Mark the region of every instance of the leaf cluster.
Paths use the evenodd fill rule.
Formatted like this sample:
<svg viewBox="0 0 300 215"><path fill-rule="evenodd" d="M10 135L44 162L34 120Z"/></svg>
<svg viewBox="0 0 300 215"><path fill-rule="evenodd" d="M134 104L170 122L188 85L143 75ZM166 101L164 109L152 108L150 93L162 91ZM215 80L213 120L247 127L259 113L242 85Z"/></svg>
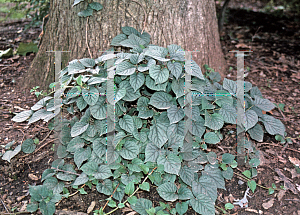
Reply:
<svg viewBox="0 0 300 215"><path fill-rule="evenodd" d="M53 202L61 198L63 190L68 186L95 186L98 192L111 197L108 205L115 209L123 207L125 198L131 205L132 209L141 214L185 214L189 205L199 214L215 214L215 204L218 188L225 189L225 179L231 180L233 173L233 168L237 166L234 155L224 154L220 165L215 152L206 152L207 144L219 144L223 138L220 130L227 124L236 124L237 86L235 81L226 79L220 84L220 74L211 70L205 77L196 62L191 59L191 91L185 89L186 63L185 51L178 45L170 45L166 48L150 44L150 36L147 32L142 33L131 27L122 27L122 33L113 38L110 44L114 47L124 47L130 50L126 53L116 53L113 47L97 59L76 59L70 62L68 66L60 72L61 86L59 93L63 94L61 106L55 107L53 97L47 96L36 103L31 109L17 114L12 120L18 122L28 121L28 125L42 119L47 122L54 118L56 109L66 106L71 118L62 120L61 145L57 152L59 159L54 161L51 169L45 170L42 176L43 185L30 189L31 203L28 208L32 212L40 208L42 212L49 208L47 214L52 214ZM274 108L273 103L263 98L261 92L249 82L245 82L245 129L252 139L261 142L265 133L284 136L285 127L279 120L266 113ZM157 192L164 201L177 202L175 209L160 206L152 208L152 201L145 199L137 199L134 195L136 189L150 191L150 183L141 180L146 177L157 187ZM114 104L115 135L113 141L113 163L107 163L107 133L112 131L107 125L107 112L110 107L107 103ZM255 159L259 155L252 142L247 139L245 148L252 154L253 169L259 164ZM49 190L54 192L40 197L36 196L36 189ZM187 135L192 138L190 154L186 156ZM110 72L114 72L114 86L110 86L108 81ZM192 100L190 113L186 112L188 97ZM25 151L34 151L31 141ZM71 160L75 165L64 162ZM191 126L185 125L189 121Z"/></svg>

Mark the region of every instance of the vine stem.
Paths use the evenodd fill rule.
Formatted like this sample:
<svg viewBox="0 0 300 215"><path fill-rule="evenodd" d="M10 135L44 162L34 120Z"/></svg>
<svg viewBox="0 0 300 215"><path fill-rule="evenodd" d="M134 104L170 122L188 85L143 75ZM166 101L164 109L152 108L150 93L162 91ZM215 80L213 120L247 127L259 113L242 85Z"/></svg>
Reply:
<svg viewBox="0 0 300 215"><path fill-rule="evenodd" d="M216 204L215 207L220 210L224 213L225 211L225 214L228 214L226 210L222 208L217 206Z"/></svg>
<svg viewBox="0 0 300 215"><path fill-rule="evenodd" d="M110 197L111 199L113 195L117 189L119 185L119 182L118 184L113 192ZM104 206L103 209L104 210L107 205L109 201L109 199Z"/></svg>
<svg viewBox="0 0 300 215"><path fill-rule="evenodd" d="M234 172L234 174L235 174L240 177L248 181L252 180L244 176ZM268 190L269 188L266 187L259 184L256 185L260 187ZM274 190L278 190L276 187Z"/></svg>
<svg viewBox="0 0 300 215"><path fill-rule="evenodd" d="M136 192L140 189L139 186L138 186L136 190L127 198L127 200L122 203L124 204L128 202L128 198L129 198L135 195ZM156 166L151 172L151 173L147 175L145 179L143 180L142 185L154 171L154 170L158 168ZM108 215L113 213L114 212L120 208L118 207L116 207L116 208L109 212L104 214L104 215Z"/></svg>
<svg viewBox="0 0 300 215"><path fill-rule="evenodd" d="M88 25L89 17L87 17L86 28L86 43L90 57L92 60L92 56L88 43L87 35Z"/></svg>
<svg viewBox="0 0 300 215"><path fill-rule="evenodd" d="M134 2L140 5L142 8L144 12L145 17L144 22L143 28L141 32L142 35L145 29L146 25L147 14L145 8L141 5L142 4L137 1L133 0L130 1L133 2Z"/></svg>

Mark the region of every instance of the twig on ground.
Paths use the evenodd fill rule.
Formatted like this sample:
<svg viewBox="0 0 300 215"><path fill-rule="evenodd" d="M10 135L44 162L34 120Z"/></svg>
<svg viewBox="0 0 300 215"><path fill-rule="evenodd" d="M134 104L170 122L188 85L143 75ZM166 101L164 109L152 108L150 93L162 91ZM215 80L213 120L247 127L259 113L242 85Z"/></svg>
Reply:
<svg viewBox="0 0 300 215"><path fill-rule="evenodd" d="M75 175L80 176L80 174L68 171L59 169L54 167L52 167L50 168L61 172L62 172Z"/></svg>
<svg viewBox="0 0 300 215"><path fill-rule="evenodd" d="M8 212L9 214L9 211L7 207L2 198L2 195L0 193L0 199L7 213Z"/></svg>
<svg viewBox="0 0 300 215"><path fill-rule="evenodd" d="M24 134L23 130L19 129L17 129L23 133L23 137L21 143L22 144L24 140L25 136L25 132Z"/></svg>

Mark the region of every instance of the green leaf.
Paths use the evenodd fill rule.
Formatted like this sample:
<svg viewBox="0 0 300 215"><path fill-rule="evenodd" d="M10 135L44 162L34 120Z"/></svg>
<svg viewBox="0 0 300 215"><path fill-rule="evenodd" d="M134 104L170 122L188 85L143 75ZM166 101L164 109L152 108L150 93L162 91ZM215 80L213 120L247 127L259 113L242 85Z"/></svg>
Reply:
<svg viewBox="0 0 300 215"><path fill-rule="evenodd" d="M168 173L178 175L181 167L181 162L180 158L176 155L172 153L173 154L165 155L159 155L157 160L157 164L161 164L164 165L164 171Z"/></svg>
<svg viewBox="0 0 300 215"><path fill-rule="evenodd" d="M84 58L79 60L81 64L85 66L86 67L93 68L95 65L95 60L93 59L88 58Z"/></svg>
<svg viewBox="0 0 300 215"><path fill-rule="evenodd" d="M236 94L237 88L237 86L236 81L231 80L224 78L223 83L223 88L227 90L228 92L232 94Z"/></svg>
<svg viewBox="0 0 300 215"><path fill-rule="evenodd" d="M137 199L137 201L135 205L131 205L131 208L135 211L139 213L141 215L148 215L146 211L146 210L150 210L148 209L152 208L152 202L150 200L142 198L138 198L140 199Z"/></svg>
<svg viewBox="0 0 300 215"><path fill-rule="evenodd" d="M155 145L152 143L148 143L145 149L145 163L150 161L151 162L156 162L160 152L160 148L159 148Z"/></svg>
<svg viewBox="0 0 300 215"><path fill-rule="evenodd" d="M38 203L36 202L32 202L34 203L29 203L27 206L27 211L31 213L35 212L36 210L37 212L38 207Z"/></svg>
<svg viewBox="0 0 300 215"><path fill-rule="evenodd" d="M86 131L89 126L89 124L82 122L76 122L72 128L71 129L71 137L75 137L80 135L81 134Z"/></svg>
<svg viewBox="0 0 300 215"><path fill-rule="evenodd" d="M78 177L77 177L73 185L81 185L86 183L86 181L87 183L89 179L88 176L84 173L83 173Z"/></svg>
<svg viewBox="0 0 300 215"><path fill-rule="evenodd" d="M255 101L252 103L256 106L262 110L267 112L270 111L275 108L275 106L272 102L267 99L264 99L259 96L255 95L254 94Z"/></svg>
<svg viewBox="0 0 300 215"><path fill-rule="evenodd" d="M221 115L217 113L211 114L209 114L206 110L205 113L205 126L206 126L214 130L218 130L222 128L224 124L224 121Z"/></svg>
<svg viewBox="0 0 300 215"><path fill-rule="evenodd" d="M178 198L178 194L176 194L177 188L175 184L170 182L168 182L163 184L159 186L158 186L157 190L160 196L161 197L166 201L170 201L172 202L177 200Z"/></svg>
<svg viewBox="0 0 300 215"><path fill-rule="evenodd" d="M98 169L98 164L97 164L94 162L88 162L84 164L83 164L80 169L81 170L86 174L88 175L92 175L96 173Z"/></svg>
<svg viewBox="0 0 300 215"><path fill-rule="evenodd" d="M201 69L195 61L191 60L191 67L192 73L191 75L203 80L205 80L205 79L202 73Z"/></svg>
<svg viewBox="0 0 300 215"><path fill-rule="evenodd" d="M87 9L84 10L78 13L78 16L81 17L86 17L94 15L93 14L93 9L88 5Z"/></svg>
<svg viewBox="0 0 300 215"><path fill-rule="evenodd" d="M130 196L132 197L128 197L127 199L130 204L131 205L135 205L137 202L137 197L135 196Z"/></svg>
<svg viewBox="0 0 300 215"><path fill-rule="evenodd" d="M157 91L165 91L166 89L166 85L167 87L168 82L166 82L162 84L158 84L156 85L154 80L148 75L146 77L146 85L149 89Z"/></svg>
<svg viewBox="0 0 300 215"><path fill-rule="evenodd" d="M160 69L162 68L158 65L154 65L149 68L149 74L151 78L155 80L155 84L161 84L167 81L169 77L169 73L168 69L164 68L165 69Z"/></svg>
<svg viewBox="0 0 300 215"><path fill-rule="evenodd" d="M107 205L112 208L118 207L117 206L115 201L111 199L111 201L110 199Z"/></svg>
<svg viewBox="0 0 300 215"><path fill-rule="evenodd" d="M74 155L74 161L78 168L80 168L80 167L84 161L88 160L91 155L91 148L89 147L85 149L81 148L76 151Z"/></svg>
<svg viewBox="0 0 300 215"><path fill-rule="evenodd" d="M98 11L103 9L103 7L100 3L96 2L93 2L88 5L94 10Z"/></svg>
<svg viewBox="0 0 300 215"><path fill-rule="evenodd" d="M120 156L124 158L124 159L131 160L137 157L137 156L139 152L139 148L137 146L137 141L132 140L130 141L126 141L121 151L119 151Z"/></svg>
<svg viewBox="0 0 300 215"><path fill-rule="evenodd" d="M284 125L281 121L277 119L272 116L265 114L262 117L262 121L265 127L265 128L269 134L273 135L280 134L280 135L285 136L284 134L285 130L285 126Z"/></svg>
<svg viewBox="0 0 300 215"><path fill-rule="evenodd" d="M42 214L53 215L55 212L55 203L50 201L51 202L45 203L45 201L41 201L43 202L40 202L39 206L40 210L42 213Z"/></svg>
<svg viewBox="0 0 300 215"><path fill-rule="evenodd" d="M227 170L222 171L222 174L225 179L230 180L232 179L233 175L233 169L231 167L227 167Z"/></svg>
<svg viewBox="0 0 300 215"><path fill-rule="evenodd" d="M183 215L186 214L186 213L188 209L188 206L189 204L187 200L186 202L176 203L176 211L179 215Z"/></svg>
<svg viewBox="0 0 300 215"><path fill-rule="evenodd" d="M87 107L87 103L86 102L83 98L84 97L79 97L76 102L76 104L80 111L81 111L85 108Z"/></svg>
<svg viewBox="0 0 300 215"><path fill-rule="evenodd" d="M193 181L192 184L192 191L195 196L200 193L207 195L214 203L217 198L217 187L212 178L208 177L209 176L202 175L199 179L199 181Z"/></svg>
<svg viewBox="0 0 300 215"><path fill-rule="evenodd" d="M185 114L184 115L184 111L183 109L179 107L179 108L175 105L171 106L167 111L168 117L170 121L170 124L176 123L183 119Z"/></svg>
<svg viewBox="0 0 300 215"><path fill-rule="evenodd" d="M213 181L215 185L216 183L217 188L225 189L225 182L223 177L222 174L221 170L219 169L217 164L215 165L207 164L205 167L204 172L203 170L202 175L204 175L209 176Z"/></svg>
<svg viewBox="0 0 300 215"><path fill-rule="evenodd" d="M130 78L130 84L134 90L135 91L137 91L142 85L143 87L144 81L145 83L145 78L143 73L135 73L131 75Z"/></svg>
<svg viewBox="0 0 300 215"><path fill-rule="evenodd" d="M250 94L252 98L255 98L255 95L258 96L262 98L263 97L261 92L257 86L254 87L250 90Z"/></svg>
<svg viewBox="0 0 300 215"><path fill-rule="evenodd" d="M22 150L23 152L28 154L34 152L35 148L36 150L36 145L34 143L33 139L26 139L23 143L21 149L22 147Z"/></svg>
<svg viewBox="0 0 300 215"><path fill-rule="evenodd" d="M179 188L178 193L178 199L181 200L188 200L194 197L193 196L193 195L190 189L186 187L183 186Z"/></svg>
<svg viewBox="0 0 300 215"><path fill-rule="evenodd" d="M140 34L135 28L127 26L122 27L121 29L124 34L130 36L128 35L134 34L138 36L140 36Z"/></svg>
<svg viewBox="0 0 300 215"><path fill-rule="evenodd" d="M254 193L254 192L256 188L256 182L253 180L249 181L248 180L248 185L252 192Z"/></svg>
<svg viewBox="0 0 300 215"><path fill-rule="evenodd" d="M216 164L217 162L217 156L215 152L209 152L207 155L207 160L208 160L210 164Z"/></svg>
<svg viewBox="0 0 300 215"><path fill-rule="evenodd" d="M38 110L41 108L46 106L46 102L51 99L53 99L53 97L45 96L47 97L45 97L37 102L34 106L31 107L31 110L37 111Z"/></svg>
<svg viewBox="0 0 300 215"><path fill-rule="evenodd" d="M221 75L217 72L210 72L209 76L210 80L212 80L214 82L220 82L221 80Z"/></svg>
<svg viewBox="0 0 300 215"><path fill-rule="evenodd" d="M192 181L194 180L194 172L192 168L185 165L186 166L182 166L180 170L179 175L183 182L190 186L192 185Z"/></svg>
<svg viewBox="0 0 300 215"><path fill-rule="evenodd" d="M37 44L33 43L34 42L27 43L23 43L21 42L18 47L17 50L17 54L25 56L26 54L31 52L35 53L38 52L38 48Z"/></svg>
<svg viewBox="0 0 300 215"><path fill-rule="evenodd" d="M133 34L132 34L130 35L129 35L128 39L121 41L119 44L124 47L135 48L140 48L141 45L145 45L146 43L143 39L138 36L137 36Z"/></svg>
<svg viewBox="0 0 300 215"><path fill-rule="evenodd" d="M206 97L203 96L201 100L201 104L202 110L210 109L214 109L216 107L214 105L209 102L207 97L205 96Z"/></svg>
<svg viewBox="0 0 300 215"><path fill-rule="evenodd" d="M222 156L222 162L225 164L230 164L234 161L235 157L234 155L228 153L224 153Z"/></svg>
<svg viewBox="0 0 300 215"><path fill-rule="evenodd" d="M230 203L226 203L225 206L225 210L230 210L234 208L234 205Z"/></svg>
<svg viewBox="0 0 300 215"><path fill-rule="evenodd" d="M156 120L152 120L153 124L150 128L150 131L148 137L150 141L152 141L153 144L159 148L160 148L167 142L168 138L166 134L165 127L159 123Z"/></svg>
<svg viewBox="0 0 300 215"><path fill-rule="evenodd" d="M225 105L227 105L232 106L233 104L233 99L231 95L231 94L224 90L217 90L215 93L215 100L216 98L215 102L218 106L223 107Z"/></svg>
<svg viewBox="0 0 300 215"><path fill-rule="evenodd" d="M190 201L190 203L195 212L196 212L203 215L208 215L215 214L214 202L206 195L201 193L197 194L196 198L192 198Z"/></svg>
<svg viewBox="0 0 300 215"><path fill-rule="evenodd" d="M263 129L261 125L257 123L254 127L250 128L247 132L249 133L251 138L259 142L262 142L263 140L264 133Z"/></svg>
<svg viewBox="0 0 300 215"><path fill-rule="evenodd" d="M180 80L173 79L171 86L172 90L175 94L177 99L182 96L184 96L184 79L178 79Z"/></svg>
<svg viewBox="0 0 300 215"><path fill-rule="evenodd" d="M196 122L193 121L192 124L192 134L200 138L201 138L205 131L204 121L202 117L200 115L201 120Z"/></svg>
<svg viewBox="0 0 300 215"><path fill-rule="evenodd" d="M248 170L244 170L246 171L242 172L242 174L249 178L251 178L251 172Z"/></svg>
<svg viewBox="0 0 300 215"><path fill-rule="evenodd" d="M119 203L118 206L118 208L124 208L125 206L125 204L123 203Z"/></svg>
<svg viewBox="0 0 300 215"><path fill-rule="evenodd" d="M118 35L112 39L111 44L109 45L114 46L120 46L120 42L121 42L127 39L127 36L124 34L120 34Z"/></svg>
<svg viewBox="0 0 300 215"><path fill-rule="evenodd" d="M98 183L96 187L97 191L100 193L102 193L108 196L112 194L114 190L112 185L112 181L108 179L105 179L102 183Z"/></svg>
<svg viewBox="0 0 300 215"><path fill-rule="evenodd" d="M119 124L122 129L130 133L133 133L135 126L134 128L134 123L133 118L129 115L125 115L124 117L120 119Z"/></svg>
<svg viewBox="0 0 300 215"><path fill-rule="evenodd" d="M168 68L177 80L179 79L182 73L182 65L178 62L174 62L174 63L170 61L167 64L167 66Z"/></svg>
<svg viewBox="0 0 300 215"><path fill-rule="evenodd" d="M161 47L157 46L149 46L145 52L145 56L149 56L155 59L163 62L168 61L171 59L166 59L165 56L166 56L168 52L166 48Z"/></svg>
<svg viewBox="0 0 300 215"><path fill-rule="evenodd" d="M83 98L88 105L92 106L96 104L99 98L99 91L94 87L90 87L90 89L89 90L85 89L82 89L82 94Z"/></svg>
<svg viewBox="0 0 300 215"><path fill-rule="evenodd" d="M34 112L35 111L29 110L25 111L23 111L19 113L15 116L12 118L12 121L18 122L22 122L28 119Z"/></svg>
<svg viewBox="0 0 300 215"><path fill-rule="evenodd" d="M245 125L244 124L245 128L246 131L251 128L255 126L255 125L258 121L258 117L255 111L251 110L247 110L245 114L246 118Z"/></svg>
<svg viewBox="0 0 300 215"><path fill-rule="evenodd" d="M112 173L110 168L106 165L100 165L98 169L97 173L95 173L94 177L97 179L101 179L103 180L108 178L112 176Z"/></svg>
<svg viewBox="0 0 300 215"><path fill-rule="evenodd" d="M150 191L150 184L147 182L145 182L141 184L140 183L139 187L141 190Z"/></svg>
<svg viewBox="0 0 300 215"><path fill-rule="evenodd" d="M255 168L259 166L260 162L260 160L256 158L254 158L250 160L249 163L250 167L253 167L251 168L255 167Z"/></svg>
<svg viewBox="0 0 300 215"><path fill-rule="evenodd" d="M84 140L77 136L78 137L73 138L68 144L67 147L67 151L70 152L74 153L76 151L80 148L83 148L84 146Z"/></svg>
<svg viewBox="0 0 300 215"><path fill-rule="evenodd" d="M139 91L137 91L135 92L133 88L131 86L129 82L130 81L122 81L119 86L120 89L124 88L125 90L126 88L126 94L123 98L124 101L134 101L140 97L141 95Z"/></svg>
<svg viewBox="0 0 300 215"><path fill-rule="evenodd" d="M130 196L131 195L132 195L135 189L134 184L135 183L131 182L127 184L125 188L125 193Z"/></svg>
<svg viewBox="0 0 300 215"><path fill-rule="evenodd" d="M105 100L104 100L102 96L101 96L96 104L90 107L90 110L91 114L95 119L100 120L106 119L106 115L107 109L106 105L104 103ZM102 100L104 101L101 101Z"/></svg>
<svg viewBox="0 0 300 215"><path fill-rule="evenodd" d="M273 194L275 192L274 189L270 188L268 190L269 195Z"/></svg>
<svg viewBox="0 0 300 215"><path fill-rule="evenodd" d="M124 75L126 76L134 74L135 70L136 72L136 67L134 65L127 61L125 61L121 62L121 63L117 65L116 70L116 74L120 75Z"/></svg>
<svg viewBox="0 0 300 215"><path fill-rule="evenodd" d="M220 142L220 140L217 134L213 132L207 132L209 133L205 133L204 137L204 141L207 143L211 144L215 144L219 142Z"/></svg>

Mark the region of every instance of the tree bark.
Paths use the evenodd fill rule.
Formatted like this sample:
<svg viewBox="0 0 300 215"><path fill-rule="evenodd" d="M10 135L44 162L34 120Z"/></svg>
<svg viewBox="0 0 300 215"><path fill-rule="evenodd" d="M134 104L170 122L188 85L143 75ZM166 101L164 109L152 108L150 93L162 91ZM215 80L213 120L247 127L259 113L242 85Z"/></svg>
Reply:
<svg viewBox="0 0 300 215"><path fill-rule="evenodd" d="M220 72L223 79L226 69L226 63L221 48L219 37L215 6L214 0L145 0L137 2L132 0L102 0L98 2L103 5L103 9L98 12L94 12L92 17L86 18L79 17L77 13L83 10L87 7L87 3L83 2L76 6L72 7L74 0L50 0L50 15L40 48L26 75L25 87L41 86L41 89L47 89L49 84L54 81L54 53L46 51L70 51L62 54L63 58L63 68L69 61L86 57L90 57L86 42L86 35L93 59L103 54L99 51L104 51L108 49L111 41L115 36L121 33L121 27L126 26L131 26L141 31L145 25L145 31L151 35L151 44L166 47L171 44L179 44L184 50L199 51L193 53L193 59L201 66L207 64L216 71ZM86 33L86 26L88 29Z"/></svg>

